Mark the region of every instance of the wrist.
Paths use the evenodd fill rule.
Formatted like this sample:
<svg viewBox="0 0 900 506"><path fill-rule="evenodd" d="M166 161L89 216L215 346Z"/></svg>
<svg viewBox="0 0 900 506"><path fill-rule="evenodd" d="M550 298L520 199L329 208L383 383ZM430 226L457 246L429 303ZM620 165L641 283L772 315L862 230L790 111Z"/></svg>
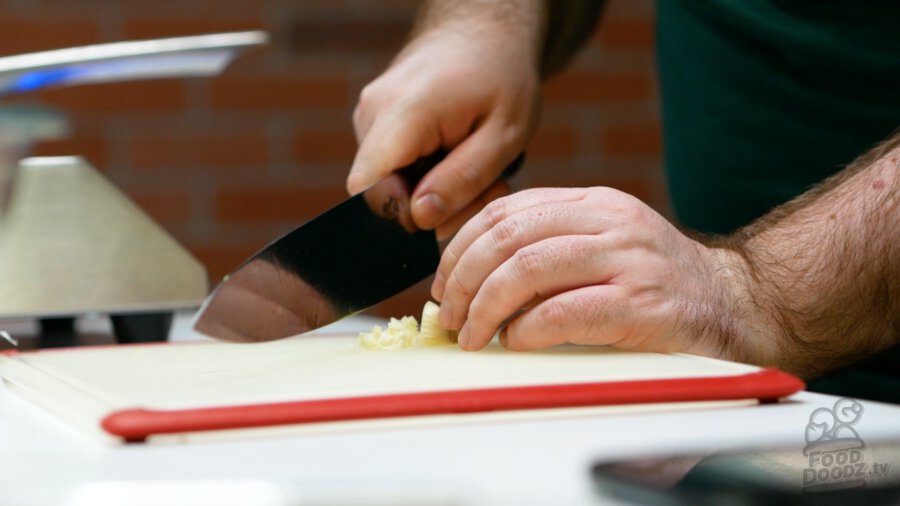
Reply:
<svg viewBox="0 0 900 506"><path fill-rule="evenodd" d="M711 282L707 295L711 312L705 316L707 320L703 326L727 359L768 367L791 368L783 355L784 333L771 292L762 285L751 261L740 248L714 246L706 248Z"/></svg>
<svg viewBox="0 0 900 506"><path fill-rule="evenodd" d="M410 37L409 48L446 36L458 37L457 43L469 43L476 42L480 51L499 51L504 57L510 54L518 56L524 53L533 62L536 73L543 54L544 39L548 20L548 10L545 0L507 0L500 2L493 0L478 0L450 1L432 0L423 5Z"/></svg>

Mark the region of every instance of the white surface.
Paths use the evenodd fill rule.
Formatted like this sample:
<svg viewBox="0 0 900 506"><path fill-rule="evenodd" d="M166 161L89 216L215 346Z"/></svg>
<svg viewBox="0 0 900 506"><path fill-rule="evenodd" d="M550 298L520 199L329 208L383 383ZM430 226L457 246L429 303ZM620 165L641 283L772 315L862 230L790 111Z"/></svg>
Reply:
<svg viewBox="0 0 900 506"><path fill-rule="evenodd" d="M103 504L147 504L147 499L181 499L180 504L206 504L187 500L213 493L222 500L218 504L552 504L587 505L611 502L595 495L588 477L589 464L599 458L614 458L681 449L715 448L756 443L786 443L802 446L804 430L813 409L832 406L836 398L802 392L783 404L670 413L653 413L394 430L308 435L181 446L144 446L107 447L92 440L36 406L0 387L0 504ZM863 401L865 412L855 428L864 441L900 437L900 408ZM340 322L342 329L369 328L372 320ZM181 317L174 330L176 340L188 338L186 321ZM221 480L232 481L233 494L224 493ZM272 488L251 479L273 484L279 493L273 495Z"/></svg>
<svg viewBox="0 0 900 506"><path fill-rule="evenodd" d="M41 382L49 388L71 388L104 406L103 413L135 406L156 409L179 409L422 392L657 379L730 376L757 371L751 366L684 355L627 352L609 348L576 346L561 346L529 353L505 351L496 341L478 353L467 353L454 346L416 348L392 352L361 348L355 335L346 333L337 335L307 336L250 345L243 343L195 343L166 346L134 346L72 349L64 353L26 353L0 362L0 372L11 383L21 383L25 389Z"/></svg>

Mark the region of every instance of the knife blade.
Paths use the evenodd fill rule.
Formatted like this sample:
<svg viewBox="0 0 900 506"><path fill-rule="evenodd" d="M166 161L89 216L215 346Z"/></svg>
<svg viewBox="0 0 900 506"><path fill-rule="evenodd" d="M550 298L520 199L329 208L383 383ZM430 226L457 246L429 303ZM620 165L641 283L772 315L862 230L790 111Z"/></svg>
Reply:
<svg viewBox="0 0 900 506"><path fill-rule="evenodd" d="M236 342L264 342L298 335L331 323L379 303L433 274L439 264L440 252L434 230L420 230L415 227L410 213L409 196L422 177L446 156L444 151L438 151L407 166L276 240L251 257L223 279L201 306L193 323L195 331L209 336ZM504 170L503 177L507 177L519 169L524 157L521 155Z"/></svg>

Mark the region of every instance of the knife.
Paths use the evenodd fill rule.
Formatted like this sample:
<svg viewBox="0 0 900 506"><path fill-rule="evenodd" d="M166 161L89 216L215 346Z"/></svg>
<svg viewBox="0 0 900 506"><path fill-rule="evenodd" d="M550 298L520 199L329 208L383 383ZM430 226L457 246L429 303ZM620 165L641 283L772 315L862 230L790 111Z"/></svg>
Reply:
<svg viewBox="0 0 900 506"><path fill-rule="evenodd" d="M263 342L294 336L326 325L375 305L433 274L439 264L440 252L435 232L415 228L410 211L409 196L422 177L445 157L446 152L440 150L431 155L421 158L273 242L247 260L223 279L201 306L193 325L197 332L228 341L243 342ZM511 176L521 165L525 156L520 155L503 172L502 177Z"/></svg>
<svg viewBox="0 0 900 506"><path fill-rule="evenodd" d="M0 96L23 93L49 87L171 77L206 76L218 74L243 50L266 43L269 35L260 31L246 31L171 38L98 44L4 57L0 58Z"/></svg>

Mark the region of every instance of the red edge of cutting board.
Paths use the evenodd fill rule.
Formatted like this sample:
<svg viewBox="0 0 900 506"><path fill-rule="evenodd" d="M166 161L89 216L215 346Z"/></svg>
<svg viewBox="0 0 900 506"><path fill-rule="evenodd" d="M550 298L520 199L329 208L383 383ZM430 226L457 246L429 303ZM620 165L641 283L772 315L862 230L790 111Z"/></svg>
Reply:
<svg viewBox="0 0 900 506"><path fill-rule="evenodd" d="M775 369L763 369L755 372L733 376L589 383L457 390L368 396L174 410L158 410L137 408L115 411L104 417L100 424L106 432L132 442L140 442L152 435L307 423L493 411L653 403L758 399L764 402L773 401L801 390L806 386L800 379Z"/></svg>

